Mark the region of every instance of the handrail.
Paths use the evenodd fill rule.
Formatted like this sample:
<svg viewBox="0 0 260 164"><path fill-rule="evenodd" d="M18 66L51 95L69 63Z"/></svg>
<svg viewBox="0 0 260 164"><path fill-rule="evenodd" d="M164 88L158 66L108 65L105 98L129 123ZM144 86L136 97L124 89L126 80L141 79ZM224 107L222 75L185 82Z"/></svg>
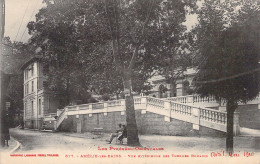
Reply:
<svg viewBox="0 0 260 164"><path fill-rule="evenodd" d="M57 119L56 129L57 129L64 119L65 117L66 110L64 109Z"/></svg>

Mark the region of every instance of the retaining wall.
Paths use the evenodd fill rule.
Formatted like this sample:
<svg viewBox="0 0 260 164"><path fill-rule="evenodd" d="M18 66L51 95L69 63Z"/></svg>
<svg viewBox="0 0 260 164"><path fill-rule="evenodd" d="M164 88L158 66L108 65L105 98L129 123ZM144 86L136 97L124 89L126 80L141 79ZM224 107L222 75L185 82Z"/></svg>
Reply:
<svg viewBox="0 0 260 164"><path fill-rule="evenodd" d="M200 135L215 136L222 136L226 133L217 130L201 127L199 131L193 130L193 125L190 123L171 118L170 121L165 121L165 116L157 114L151 112L147 112L142 115L141 110L135 110L138 129L139 134L156 134L163 135L186 136ZM112 132L117 128L119 123L126 124L125 112L116 111L118 112L109 112L105 115L102 113L87 114L77 115L69 115L61 124L58 130L63 131L84 133L82 132L91 132L95 128L103 128L105 132Z"/></svg>

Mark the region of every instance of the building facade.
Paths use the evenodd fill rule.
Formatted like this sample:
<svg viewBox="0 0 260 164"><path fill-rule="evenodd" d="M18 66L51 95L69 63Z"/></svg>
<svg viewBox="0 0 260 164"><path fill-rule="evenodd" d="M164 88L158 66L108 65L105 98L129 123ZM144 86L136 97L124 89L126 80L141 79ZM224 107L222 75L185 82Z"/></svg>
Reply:
<svg viewBox="0 0 260 164"><path fill-rule="evenodd" d="M46 82L47 78L46 74L49 68L42 63L41 61L41 57L39 57L35 56L26 62L22 67L22 68L24 75L24 95L23 99L24 105L24 124L26 128L30 128L37 129L41 128L43 119L45 114L54 113L56 113L59 105L59 103L56 99L54 94L49 91L46 87Z"/></svg>
<svg viewBox="0 0 260 164"><path fill-rule="evenodd" d="M167 82L167 81L164 77L160 75L156 75L152 77L149 81L153 86L153 88L150 93L149 96L151 96L159 98L173 97L184 96L192 94L193 86L192 81L196 74L196 69L192 68L188 68L187 70L181 73L177 76L176 75L176 80L172 83Z"/></svg>

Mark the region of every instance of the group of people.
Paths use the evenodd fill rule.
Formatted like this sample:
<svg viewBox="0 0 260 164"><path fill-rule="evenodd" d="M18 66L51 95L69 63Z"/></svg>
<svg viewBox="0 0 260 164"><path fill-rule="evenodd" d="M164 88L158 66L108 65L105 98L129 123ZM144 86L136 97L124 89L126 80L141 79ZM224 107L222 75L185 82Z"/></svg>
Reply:
<svg viewBox="0 0 260 164"><path fill-rule="evenodd" d="M113 139L117 137L117 138L120 142L121 143L123 139L123 138L127 138L127 132L126 125L118 124L119 128L120 129L118 129L113 133L111 135L109 140L106 141L110 144L113 140Z"/></svg>

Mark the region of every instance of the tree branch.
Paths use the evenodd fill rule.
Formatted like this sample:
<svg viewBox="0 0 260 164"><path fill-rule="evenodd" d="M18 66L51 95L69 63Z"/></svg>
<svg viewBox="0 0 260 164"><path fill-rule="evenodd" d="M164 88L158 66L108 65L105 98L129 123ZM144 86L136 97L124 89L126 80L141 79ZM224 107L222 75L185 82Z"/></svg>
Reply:
<svg viewBox="0 0 260 164"><path fill-rule="evenodd" d="M138 49L140 46L141 45L140 42L135 45L133 46L135 46L133 54L128 68L131 69L133 68L135 60L136 60L136 57L138 53ZM151 0L150 9L149 7L148 13L146 17L146 19L144 23L143 24L142 30L141 33L142 37L144 35L144 31L146 26L148 23L150 18L151 12L153 5L154 0ZM134 37L133 35L132 37ZM134 39L135 41L135 38Z"/></svg>
<svg viewBox="0 0 260 164"><path fill-rule="evenodd" d="M119 26L118 23L118 19L116 15L116 14L115 12L116 26L116 34L114 34L112 25L112 21L108 13L108 4L107 0L105 0L105 10L108 21L110 33L111 33L112 45L114 61L116 65L117 70L122 71L123 69L122 65L119 59L120 55L119 52L120 54L119 45L119 36L116 35L119 34L118 30ZM116 7L114 4L114 11Z"/></svg>

